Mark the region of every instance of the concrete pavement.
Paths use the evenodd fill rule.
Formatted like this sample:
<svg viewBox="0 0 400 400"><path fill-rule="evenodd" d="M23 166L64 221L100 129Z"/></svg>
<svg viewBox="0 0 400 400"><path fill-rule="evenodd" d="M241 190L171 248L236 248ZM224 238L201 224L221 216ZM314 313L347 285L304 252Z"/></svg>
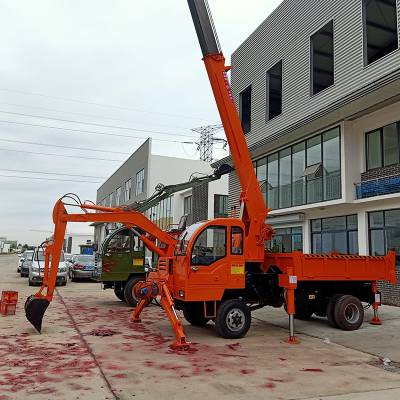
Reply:
<svg viewBox="0 0 400 400"><path fill-rule="evenodd" d="M16 316L0 317L0 400L17 399L80 399L205 399L320 399L339 400L400 399L400 374L394 362L385 369L380 357L400 362L398 332L400 321L400 309L389 307L383 309L384 326L376 327L365 323L360 331L342 332L329 327L324 319L315 319L309 322L295 322L301 343L296 345L285 344L287 319L281 310L262 309L253 313L253 324L246 338L236 341L223 340L215 334L212 322L205 328L192 327L184 322L187 335L194 344L192 350L187 352L174 352L168 346L173 340L173 333L161 309L155 306L148 307L142 314L142 324L133 324L129 320L131 310L115 298L112 291L103 291L99 284L87 282L68 283L66 287L57 288L57 293L44 318L42 335L37 334L25 318L23 306L26 297L37 289L28 286L26 278L20 278L16 271L17 256L0 256L0 290L16 290L21 294Z"/></svg>

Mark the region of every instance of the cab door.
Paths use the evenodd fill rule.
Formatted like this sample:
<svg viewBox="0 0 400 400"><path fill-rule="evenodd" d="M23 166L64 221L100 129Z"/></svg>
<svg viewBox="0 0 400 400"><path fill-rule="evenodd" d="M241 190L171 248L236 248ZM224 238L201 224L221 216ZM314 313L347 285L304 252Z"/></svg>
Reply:
<svg viewBox="0 0 400 400"><path fill-rule="evenodd" d="M132 269L132 239L131 232L128 228L117 232L109 238L105 245L103 250L102 271L101 281L122 281L127 280Z"/></svg>
<svg viewBox="0 0 400 400"><path fill-rule="evenodd" d="M228 271L229 267L228 256L228 226L209 225L205 227L194 239L190 254L189 285L198 285L208 289L212 287L225 287L228 279Z"/></svg>

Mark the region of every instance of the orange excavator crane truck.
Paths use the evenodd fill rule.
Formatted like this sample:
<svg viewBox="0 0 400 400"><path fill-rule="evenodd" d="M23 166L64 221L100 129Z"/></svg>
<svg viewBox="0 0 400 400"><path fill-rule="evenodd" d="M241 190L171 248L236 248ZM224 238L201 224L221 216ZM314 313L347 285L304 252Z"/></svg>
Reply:
<svg viewBox="0 0 400 400"><path fill-rule="evenodd" d="M363 302L372 304L374 312L373 324L380 324L378 309L380 298L376 283L379 279L395 283L395 253L391 252L381 257L338 255L314 255L295 252L288 254L276 254L265 251L265 242L273 237L273 228L267 224L268 211L254 169L238 113L235 106L227 74L231 67L225 65L225 60L220 48L208 5L206 0L187 0L203 55L203 59L230 149L232 161L241 186L240 205L240 216L236 218L222 218L195 223L176 233L163 232L142 214L125 208L109 208L86 204L79 204L85 214L68 214L61 199L56 205L53 214L55 229L53 242L48 245L48 257L43 284L38 293L28 298L25 306L27 318L40 331L44 313L52 298L58 264L67 221L79 221L120 222L128 227L137 229L142 233L140 238L149 249L159 254L158 268L150 272L146 280L137 284L133 289L140 301L132 313L133 322L140 322L140 314L152 299L159 298L176 334L175 347L180 348L189 346L182 324L175 310L183 310L184 317L191 325L202 326L213 320L217 331L222 337L236 339L245 336L251 325L251 311L265 306L284 307L289 317L289 343L296 343L294 328L294 317L309 319L313 313L319 316L326 316L331 324L343 330L355 330L361 326L364 316Z"/></svg>

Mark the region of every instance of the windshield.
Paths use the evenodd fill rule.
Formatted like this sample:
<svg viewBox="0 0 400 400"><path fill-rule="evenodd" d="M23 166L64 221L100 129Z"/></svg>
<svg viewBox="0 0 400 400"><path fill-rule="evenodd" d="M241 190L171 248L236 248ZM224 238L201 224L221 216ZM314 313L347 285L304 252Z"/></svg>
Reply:
<svg viewBox="0 0 400 400"><path fill-rule="evenodd" d="M24 251L23 258L27 260L32 260L33 252L34 251L26 251L25 253Z"/></svg>
<svg viewBox="0 0 400 400"><path fill-rule="evenodd" d="M189 226L183 231L179 237L175 250L175 255L186 255L186 252L189 241L190 241L194 234L202 226L206 223L206 221L202 221L197 223L196 223Z"/></svg>
<svg viewBox="0 0 400 400"><path fill-rule="evenodd" d="M94 256L90 255L77 255L74 260L76 263L87 264L93 264L94 262Z"/></svg>
<svg viewBox="0 0 400 400"><path fill-rule="evenodd" d="M35 256L34 260L37 261L45 261L45 257L43 251L40 250L35 253ZM60 256L60 262L64 262L64 253L62 252ZM51 255L50 257L50 262L51 260Z"/></svg>

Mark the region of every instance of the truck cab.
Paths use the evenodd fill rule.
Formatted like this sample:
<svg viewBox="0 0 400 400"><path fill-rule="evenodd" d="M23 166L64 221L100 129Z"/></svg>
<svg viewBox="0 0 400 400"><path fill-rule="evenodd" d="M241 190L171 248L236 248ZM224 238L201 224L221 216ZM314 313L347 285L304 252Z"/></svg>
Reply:
<svg viewBox="0 0 400 400"><path fill-rule="evenodd" d="M124 227L113 231L104 240L95 256L95 267L93 275L93 279L103 283L104 289L113 289L117 297L131 306L136 306L137 300L132 290L135 282L145 279L148 266L149 261L145 254L145 248L135 232L128 228Z"/></svg>

